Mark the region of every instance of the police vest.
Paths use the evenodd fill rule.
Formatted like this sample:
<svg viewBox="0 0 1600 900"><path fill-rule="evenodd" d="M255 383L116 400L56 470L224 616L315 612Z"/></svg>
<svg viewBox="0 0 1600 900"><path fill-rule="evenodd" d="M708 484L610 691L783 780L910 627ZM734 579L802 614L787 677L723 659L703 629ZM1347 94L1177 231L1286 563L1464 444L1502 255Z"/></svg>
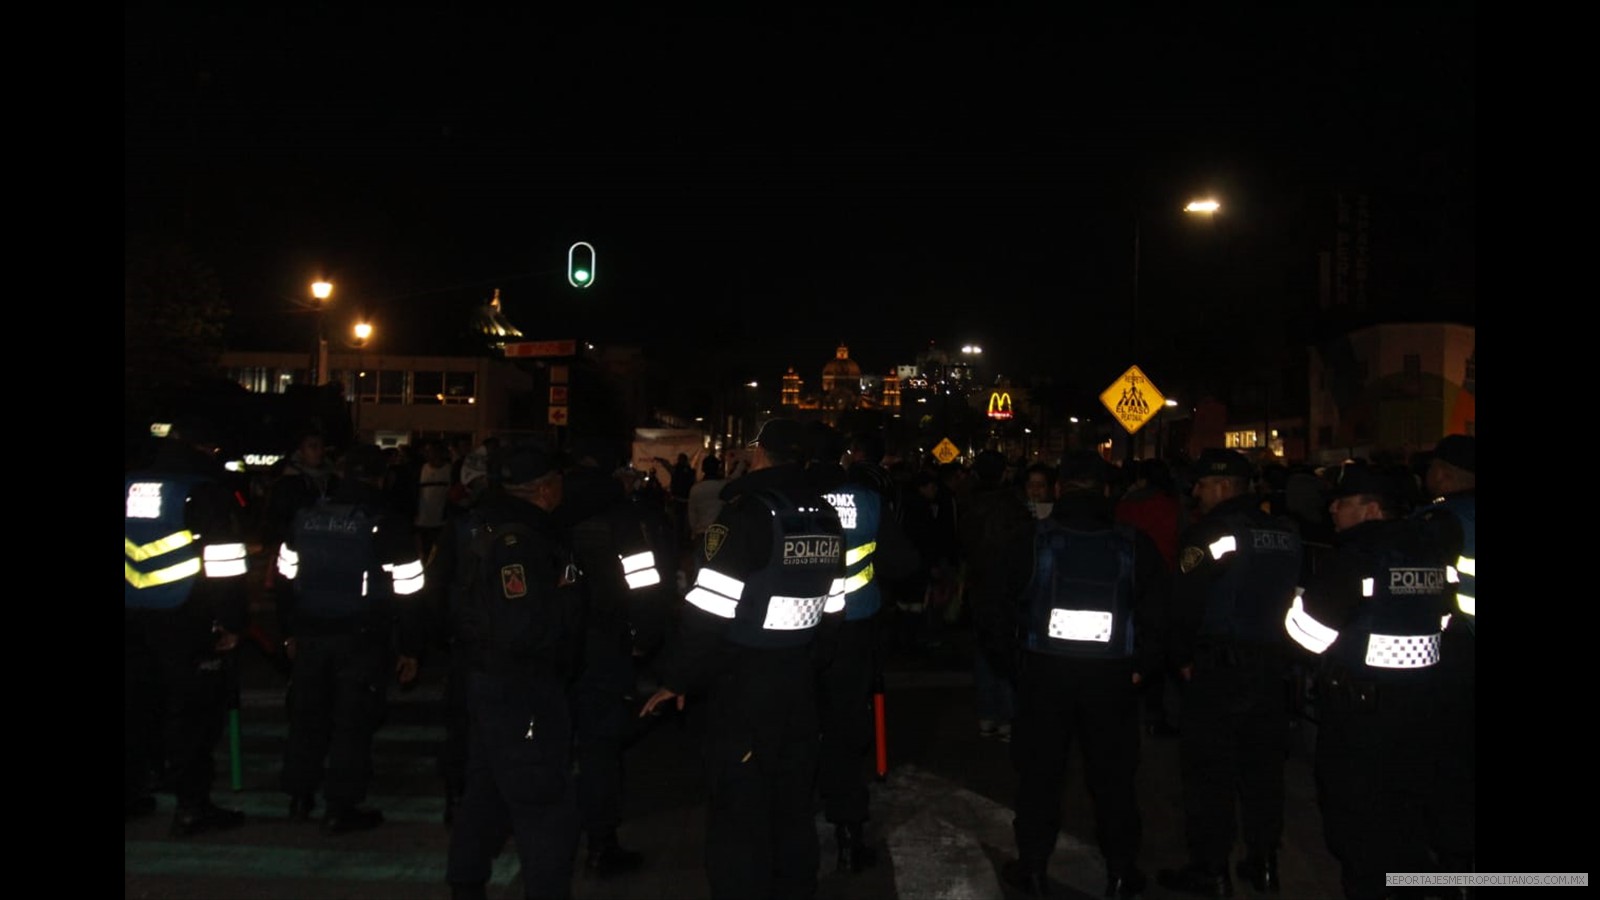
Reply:
<svg viewBox="0 0 1600 900"><path fill-rule="evenodd" d="M189 531L185 515L187 503L196 488L211 479L200 475L164 473L136 473L125 477L125 607L143 609L175 609L185 602L203 572L201 536Z"/></svg>
<svg viewBox="0 0 1600 900"><path fill-rule="evenodd" d="M731 620L726 637L735 644L755 648L782 648L808 645L824 612L834 612L843 608L843 536L838 516L830 506L799 506L777 491L764 491L733 502L760 504L770 516L770 559L765 567L743 578L720 570L708 563L699 570L695 585L685 598L688 603L714 615Z"/></svg>
<svg viewBox="0 0 1600 900"><path fill-rule="evenodd" d="M377 536L381 515L360 505L322 501L297 512L293 522L291 556L298 557L286 574L292 578L297 599L297 613L316 618L345 618L382 609L393 597L393 577L384 568L378 554Z"/></svg>
<svg viewBox="0 0 1600 900"><path fill-rule="evenodd" d="M1132 527L1122 523L1101 531L1075 531L1050 518L1037 522L1034 532L1034 573L1027 590L1028 618L1023 640L1025 649L1069 657L1112 659L1128 658L1134 654L1133 596L1135 563L1135 539Z"/></svg>
<svg viewBox="0 0 1600 900"><path fill-rule="evenodd" d="M881 590L874 576L873 557L883 513L883 500L880 493L865 485L846 483L823 495L838 515L844 536L845 592L845 615L847 620L855 621L875 615L881 605Z"/></svg>
<svg viewBox="0 0 1600 900"><path fill-rule="evenodd" d="M1202 615L1200 636L1253 643L1274 644L1281 642L1283 617L1296 593L1301 565L1302 543L1297 534L1263 514L1235 513L1221 518L1222 532L1204 549L1215 561L1228 560L1224 575L1214 581Z"/></svg>
<svg viewBox="0 0 1600 900"><path fill-rule="evenodd" d="M582 615L584 603L581 575L569 554L524 523L515 521L493 522L480 517L462 534L467 546L458 561L461 603L457 623L457 641L474 667L501 673L569 674L575 669L582 644Z"/></svg>
<svg viewBox="0 0 1600 900"><path fill-rule="evenodd" d="M1418 510L1415 515L1423 516L1431 512L1442 510L1455 516L1462 530L1463 544L1459 557L1453 562L1459 580L1456 586L1456 612L1462 615L1470 633L1475 634L1475 494L1458 494L1442 498L1430 505Z"/></svg>

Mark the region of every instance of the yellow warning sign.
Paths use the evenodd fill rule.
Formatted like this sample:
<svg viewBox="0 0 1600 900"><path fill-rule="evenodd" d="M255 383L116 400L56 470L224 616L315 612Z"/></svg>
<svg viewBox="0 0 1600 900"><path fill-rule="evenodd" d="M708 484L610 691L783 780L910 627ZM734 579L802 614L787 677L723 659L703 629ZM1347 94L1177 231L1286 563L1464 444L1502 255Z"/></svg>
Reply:
<svg viewBox="0 0 1600 900"><path fill-rule="evenodd" d="M932 453L935 458L942 464L947 464L959 457L960 453L959 449L947 438L946 438L933 448Z"/></svg>
<svg viewBox="0 0 1600 900"><path fill-rule="evenodd" d="M1136 365L1131 367L1100 395L1101 402L1130 435L1135 432L1158 414L1163 407L1165 399L1142 371Z"/></svg>

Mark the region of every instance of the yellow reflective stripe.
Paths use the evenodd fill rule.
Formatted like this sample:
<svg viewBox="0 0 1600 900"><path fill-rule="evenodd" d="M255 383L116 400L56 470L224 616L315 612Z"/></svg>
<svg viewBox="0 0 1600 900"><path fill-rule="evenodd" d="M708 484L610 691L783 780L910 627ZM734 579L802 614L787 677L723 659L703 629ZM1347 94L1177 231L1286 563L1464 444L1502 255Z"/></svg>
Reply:
<svg viewBox="0 0 1600 900"><path fill-rule="evenodd" d="M872 541L850 549L846 552L844 561L846 566L851 566L870 556L875 550L876 542Z"/></svg>
<svg viewBox="0 0 1600 900"><path fill-rule="evenodd" d="M1468 576L1475 577L1475 558L1462 555L1458 558L1456 567L1460 573Z"/></svg>
<svg viewBox="0 0 1600 900"><path fill-rule="evenodd" d="M151 572L141 572L125 561L125 577L127 583L137 589L141 589L170 583L197 576L201 571L202 565L200 559L194 558Z"/></svg>
<svg viewBox="0 0 1600 900"><path fill-rule="evenodd" d="M1467 615L1475 617L1475 598L1471 595L1457 592L1457 604L1461 612Z"/></svg>
<svg viewBox="0 0 1600 900"><path fill-rule="evenodd" d="M136 545L125 537L125 553L128 558L138 562L185 547L195 540L195 536L188 530L183 530L141 545Z"/></svg>
<svg viewBox="0 0 1600 900"><path fill-rule="evenodd" d="M861 571L844 579L844 593L852 593L861 589L871 583L874 577L874 568L873 564L869 564Z"/></svg>

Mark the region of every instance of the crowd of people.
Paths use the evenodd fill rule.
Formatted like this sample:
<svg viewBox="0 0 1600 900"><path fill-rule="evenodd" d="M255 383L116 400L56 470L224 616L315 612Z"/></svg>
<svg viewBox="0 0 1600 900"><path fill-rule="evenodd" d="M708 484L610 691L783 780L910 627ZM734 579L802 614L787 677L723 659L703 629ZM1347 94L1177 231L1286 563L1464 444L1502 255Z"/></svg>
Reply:
<svg viewBox="0 0 1600 900"><path fill-rule="evenodd" d="M1385 896L1384 872L1470 872L1474 855L1474 438L1455 434L1410 462L1354 461L1326 468L1263 466L1232 450L1207 450L1192 462L1113 465L1091 449L1046 462L981 451L966 465L894 456L877 433L850 434L782 418L769 421L732 467L711 453L652 474L632 467L623 448L581 439L566 447L428 442L415 454L358 444L334 456L315 432L303 433L258 503L231 487L205 422L179 423L155 457L126 475L125 812L148 815L156 779L176 795L175 837L240 825L244 816L211 802L212 754L223 727L226 661L246 637L284 666L289 729L281 780L288 815L336 834L381 826L383 813L364 804L388 690L410 684L430 657L446 658L446 738L438 754L451 841L446 875L455 898L484 898L492 860L509 838L520 858L527 897L567 897L577 865L602 876L638 869L645 858L622 841L624 756L641 722L691 705L704 711L707 879L714 897L814 896L822 852L812 818L819 807L834 827L838 867L856 873L876 863L868 785L872 701L888 653L942 653L957 630L971 635L977 734L1007 743L1017 772L1015 851L1000 874L1017 891L1046 894L1069 747L1081 748L1109 896L1134 897L1145 887L1136 781L1141 736L1179 740L1188 857L1157 873L1164 888L1204 896L1231 896L1235 876L1261 891L1279 890L1285 755L1297 720L1317 722L1316 772L1325 836L1350 898ZM247 547L270 559L260 583L276 610L274 642L248 617Z"/></svg>

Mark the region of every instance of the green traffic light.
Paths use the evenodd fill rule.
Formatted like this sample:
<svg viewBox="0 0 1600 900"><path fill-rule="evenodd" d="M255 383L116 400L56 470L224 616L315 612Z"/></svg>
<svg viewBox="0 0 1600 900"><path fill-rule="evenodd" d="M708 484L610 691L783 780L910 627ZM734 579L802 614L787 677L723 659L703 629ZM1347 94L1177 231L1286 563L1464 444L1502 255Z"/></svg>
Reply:
<svg viewBox="0 0 1600 900"><path fill-rule="evenodd" d="M589 274L587 270L581 269L576 269L573 273L573 280L580 283L586 283L589 278Z"/></svg>
<svg viewBox="0 0 1600 900"><path fill-rule="evenodd" d="M568 280L573 287L586 288L592 284L594 279L596 257L593 246L580 240L570 246L568 252Z"/></svg>

